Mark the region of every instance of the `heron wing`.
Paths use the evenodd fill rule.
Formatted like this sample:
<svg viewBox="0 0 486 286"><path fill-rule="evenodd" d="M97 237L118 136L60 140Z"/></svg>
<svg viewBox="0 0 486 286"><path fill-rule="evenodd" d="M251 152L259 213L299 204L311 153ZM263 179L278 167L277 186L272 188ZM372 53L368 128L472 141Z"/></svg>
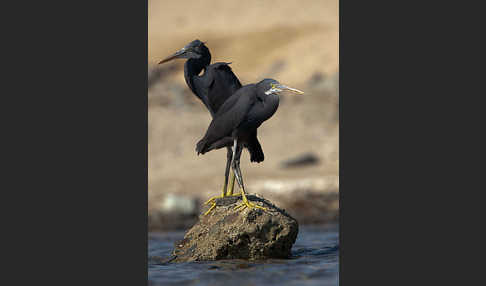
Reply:
<svg viewBox="0 0 486 286"><path fill-rule="evenodd" d="M219 109L228 98L242 86L239 80L233 72L229 65L230 63L221 62L209 65L203 76L200 77L194 82L198 87L201 92L198 96L203 102L210 112L213 117L217 113Z"/></svg>
<svg viewBox="0 0 486 286"><path fill-rule="evenodd" d="M204 154L207 147L222 138L232 135L233 130L235 130L245 118L252 107L255 103L256 99L254 95L254 85L249 85L238 89L231 97L226 100L215 115L206 132L205 136L198 143L196 149L198 152Z"/></svg>
<svg viewBox="0 0 486 286"><path fill-rule="evenodd" d="M209 80L208 87L213 87L215 82L215 81L223 83L232 91L231 94L226 96L226 99L230 97L234 92L242 86L239 80L233 72L230 66L231 62L220 62L212 64L208 67L208 71L211 71L212 76Z"/></svg>

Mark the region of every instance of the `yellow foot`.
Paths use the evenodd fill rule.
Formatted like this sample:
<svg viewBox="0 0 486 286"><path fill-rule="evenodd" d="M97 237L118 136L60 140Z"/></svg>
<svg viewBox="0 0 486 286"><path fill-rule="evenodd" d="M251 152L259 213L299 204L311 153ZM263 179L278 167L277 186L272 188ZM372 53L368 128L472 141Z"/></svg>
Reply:
<svg viewBox="0 0 486 286"><path fill-rule="evenodd" d="M203 214L205 215L209 214L216 206L216 204L215 200L220 198L229 197L234 197L241 196L241 194L230 194L232 195L221 196L216 196L211 198L203 204L207 204L211 203L213 205Z"/></svg>
<svg viewBox="0 0 486 286"><path fill-rule="evenodd" d="M232 195L227 195L223 196L223 195L211 197L209 200L204 203L206 205L210 203L214 204L216 199L224 198L224 197L241 196L241 194L230 194Z"/></svg>
<svg viewBox="0 0 486 286"><path fill-rule="evenodd" d="M248 207L250 209L254 208L258 208L264 210L264 211L268 211L268 209L264 207L258 205L247 200L243 200L243 202L235 207L234 209L236 210L240 208L245 209L243 208Z"/></svg>
<svg viewBox="0 0 486 286"><path fill-rule="evenodd" d="M210 209L204 213L204 216L208 215L211 211L212 210L216 207L216 203L212 203L214 204L210 207Z"/></svg>
<svg viewBox="0 0 486 286"><path fill-rule="evenodd" d="M214 201L217 199L225 197L222 195L219 196L216 196L212 197L204 203L206 205L210 203L213 203L214 205Z"/></svg>

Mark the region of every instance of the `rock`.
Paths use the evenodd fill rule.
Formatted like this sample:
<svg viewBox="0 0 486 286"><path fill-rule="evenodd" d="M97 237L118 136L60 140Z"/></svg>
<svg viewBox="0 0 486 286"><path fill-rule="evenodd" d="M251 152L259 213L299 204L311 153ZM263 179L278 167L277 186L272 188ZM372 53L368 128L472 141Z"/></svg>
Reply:
<svg viewBox="0 0 486 286"><path fill-rule="evenodd" d="M266 78L270 76L274 76L276 74L284 70L286 63L284 60L280 59L281 60L274 61L268 70L259 77L262 78Z"/></svg>
<svg viewBox="0 0 486 286"><path fill-rule="evenodd" d="M268 195L289 196L296 197L301 191L320 192L318 193L338 192L339 186L339 176L329 175L327 176L312 177L293 179L267 179L255 181L249 184L248 188L255 192L260 193L267 197Z"/></svg>
<svg viewBox="0 0 486 286"><path fill-rule="evenodd" d="M157 210L153 210L148 212L148 231L162 231L177 230L186 229L190 227L196 223L198 219L198 216L193 214L189 215L185 215L178 213L167 213L161 212Z"/></svg>
<svg viewBox="0 0 486 286"><path fill-rule="evenodd" d="M216 207L206 216L200 215L199 220L185 235L183 240L176 243L173 253L175 257L174 262L201 261L206 261L224 259L240 259L257 260L269 258L289 258L292 246L297 238L298 230L298 222L284 211L266 200L253 195L246 195L249 200L268 209L268 212L260 209L233 209L242 202L241 197L231 197L216 199Z"/></svg>
<svg viewBox="0 0 486 286"><path fill-rule="evenodd" d="M304 191L293 197L286 197L282 198L282 204L292 210L292 214L303 224L314 224L337 223L339 220L339 192L317 193L308 191Z"/></svg>
<svg viewBox="0 0 486 286"><path fill-rule="evenodd" d="M339 93L339 73L337 72L331 75L328 75L318 72L312 75L307 82L307 85L309 89L319 94L325 95L329 95L335 97L337 97Z"/></svg>
<svg viewBox="0 0 486 286"><path fill-rule="evenodd" d="M198 201L194 198L170 193L165 196L164 200L160 204L160 211L167 213L179 213L183 215L189 215L197 213L198 209Z"/></svg>
<svg viewBox="0 0 486 286"><path fill-rule="evenodd" d="M312 153L306 153L287 160L281 163L282 168L301 167L307 166L316 165L320 162L318 156Z"/></svg>
<svg viewBox="0 0 486 286"><path fill-rule="evenodd" d="M165 213L158 211L149 211L148 216L148 231L162 231L177 230L186 229L192 225L197 222L197 215L182 215L177 213L171 214L173 213Z"/></svg>
<svg viewBox="0 0 486 286"><path fill-rule="evenodd" d="M168 193L162 201L156 204L149 210L148 217L148 231L184 229L194 224L197 220L199 209L199 201L197 198Z"/></svg>
<svg viewBox="0 0 486 286"><path fill-rule="evenodd" d="M325 81L326 77L322 72L315 72L309 79L307 84L310 86L316 86Z"/></svg>
<svg viewBox="0 0 486 286"><path fill-rule="evenodd" d="M336 223L339 219L339 176L325 176L294 179L280 179L255 181L248 184L248 189L263 195L285 209L296 219L302 224L315 224Z"/></svg>

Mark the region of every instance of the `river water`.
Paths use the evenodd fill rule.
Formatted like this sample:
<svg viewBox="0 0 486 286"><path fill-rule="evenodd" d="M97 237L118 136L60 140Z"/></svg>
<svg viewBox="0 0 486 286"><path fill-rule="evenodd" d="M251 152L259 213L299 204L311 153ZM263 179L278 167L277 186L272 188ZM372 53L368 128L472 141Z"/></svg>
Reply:
<svg viewBox="0 0 486 286"><path fill-rule="evenodd" d="M264 261L252 262L241 260L231 260L204 262L174 263L163 263L170 255L175 242L183 238L185 232L149 232L148 254L149 258L148 269L148 275L149 285L229 285L233 286L242 285L321 285L325 286L332 285L338 285L339 257L339 230L336 224L327 226L300 226L297 239L292 249L292 257L288 259L272 259Z"/></svg>

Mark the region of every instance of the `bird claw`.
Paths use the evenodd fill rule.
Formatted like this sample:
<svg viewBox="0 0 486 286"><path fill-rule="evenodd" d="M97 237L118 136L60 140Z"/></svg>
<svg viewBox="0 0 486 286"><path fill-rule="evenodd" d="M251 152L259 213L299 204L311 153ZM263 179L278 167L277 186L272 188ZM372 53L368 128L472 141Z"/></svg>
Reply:
<svg viewBox="0 0 486 286"><path fill-rule="evenodd" d="M234 210L236 210L240 208L244 208L243 209L247 207L247 208L252 209L256 208L261 209L265 211L268 211L268 209L264 207L260 206L249 201L245 201L245 199L243 202L235 207Z"/></svg>
<svg viewBox="0 0 486 286"><path fill-rule="evenodd" d="M207 205L210 203L215 203L214 201L217 199L219 199L227 197L237 197L242 195L240 194L231 194L227 195L223 196L224 195L216 196L212 197L205 202L204 204Z"/></svg>
<svg viewBox="0 0 486 286"><path fill-rule="evenodd" d="M215 203L214 201L219 198L223 198L225 196L215 196L213 197L212 197L205 202L204 205L208 205L210 203L216 204Z"/></svg>
<svg viewBox="0 0 486 286"><path fill-rule="evenodd" d="M204 205L212 204L210 208L204 213L204 216L208 215L216 206L216 204L215 200L218 199L228 197L235 197L241 196L241 192L240 194L236 194L224 195L216 196L212 197L205 202Z"/></svg>
<svg viewBox="0 0 486 286"><path fill-rule="evenodd" d="M242 209L246 208L251 209L261 209L264 211L268 211L268 209L264 207L258 205L247 200L243 196L243 202L240 204L234 207L234 210ZM204 216L208 215L216 206L216 204L215 200L221 198L232 196L242 196L241 192L240 194L229 195L223 196L216 196L211 198L203 204L212 204L210 208L204 213Z"/></svg>
<svg viewBox="0 0 486 286"><path fill-rule="evenodd" d="M216 206L216 203L212 203L214 204L208 209L209 210L205 212L204 215L205 216L209 214Z"/></svg>

